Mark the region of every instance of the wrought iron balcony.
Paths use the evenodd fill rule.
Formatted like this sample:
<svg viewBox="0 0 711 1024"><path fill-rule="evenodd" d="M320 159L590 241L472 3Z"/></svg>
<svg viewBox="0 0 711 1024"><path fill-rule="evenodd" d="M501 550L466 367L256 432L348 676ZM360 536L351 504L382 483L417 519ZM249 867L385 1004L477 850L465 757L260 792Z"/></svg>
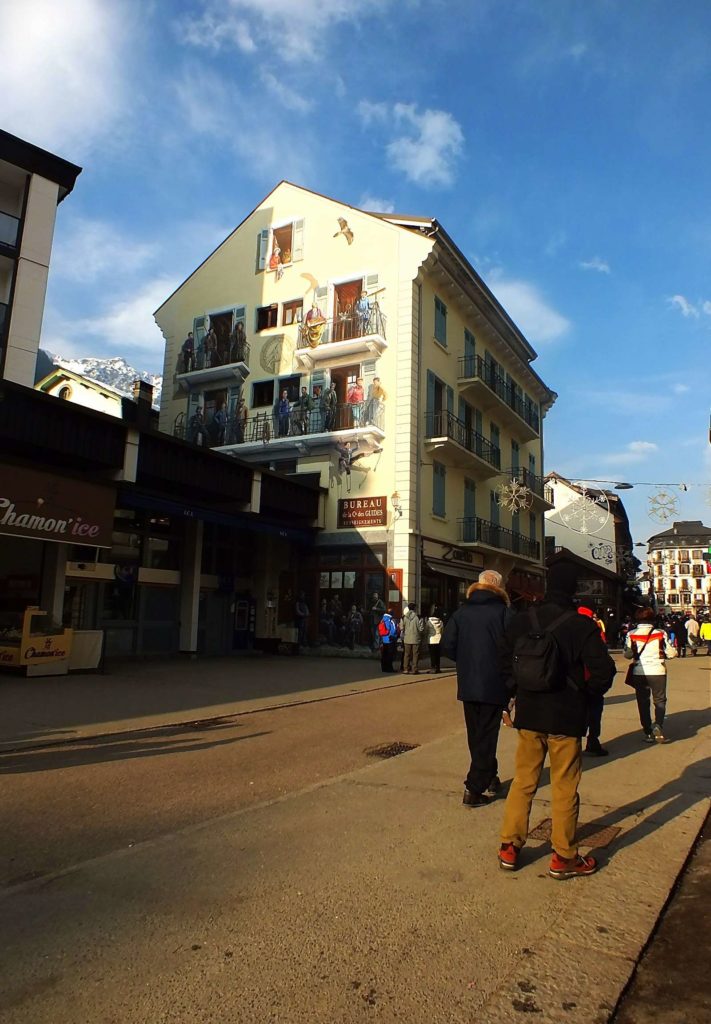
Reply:
<svg viewBox="0 0 711 1024"><path fill-rule="evenodd" d="M188 391L198 388L203 389L206 385L215 384L224 379L235 378L243 382L249 374L250 347L246 339L223 346L219 342L213 347L206 347L204 342L199 343L192 357L180 353L175 380L183 390Z"/></svg>
<svg viewBox="0 0 711 1024"><path fill-rule="evenodd" d="M20 219L13 215L0 211L0 248L15 250L17 249L19 235Z"/></svg>
<svg viewBox="0 0 711 1024"><path fill-rule="evenodd" d="M194 414L189 421L182 412L175 421L173 432L175 436L186 439L199 446L228 449L240 458L252 461L261 461L273 454L295 457L308 452L325 452L336 444L349 442L377 447L384 437L384 404L370 400L359 404L346 403L338 405L331 411L319 406L311 410L300 410L296 404L283 417L273 410L250 414L246 419L233 416L206 419Z"/></svg>
<svg viewBox="0 0 711 1024"><path fill-rule="evenodd" d="M538 561L540 560L540 546L539 542L492 522L476 517L469 517L458 520L459 528L459 541L464 544L478 544L513 553L522 557Z"/></svg>
<svg viewBox="0 0 711 1024"><path fill-rule="evenodd" d="M444 411L425 413L425 443L432 451L442 449L441 454L444 460L450 459L454 464L466 466L469 468L478 467L482 477L496 476L500 471L500 449L450 412Z"/></svg>
<svg viewBox="0 0 711 1024"><path fill-rule="evenodd" d="M479 355L460 357L458 363L458 381L461 392L470 391L477 405L482 411L497 407L501 419L518 428L518 433L524 441L531 440L540 435L540 419L538 411L530 400L523 399L505 379L495 372L491 366Z"/></svg>
<svg viewBox="0 0 711 1024"><path fill-rule="evenodd" d="M544 478L533 473L529 470L523 467L513 468L510 469L511 478L516 480L520 485L528 488L531 492L533 496L550 508L554 508L554 496L553 489L545 484Z"/></svg>
<svg viewBox="0 0 711 1024"><path fill-rule="evenodd" d="M299 327L295 360L298 365L309 371L320 365L336 366L349 364L356 355L367 358L379 357L387 347L386 334L386 317L374 304L365 315L352 310L332 319L313 317L308 313Z"/></svg>

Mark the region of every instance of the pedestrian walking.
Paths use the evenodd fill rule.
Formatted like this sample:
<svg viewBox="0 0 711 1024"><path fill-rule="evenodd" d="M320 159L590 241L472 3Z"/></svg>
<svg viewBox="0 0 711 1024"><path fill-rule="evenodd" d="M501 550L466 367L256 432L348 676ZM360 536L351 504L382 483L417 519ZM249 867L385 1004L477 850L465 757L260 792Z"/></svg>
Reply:
<svg viewBox="0 0 711 1024"><path fill-rule="evenodd" d="M441 668L440 661L440 651L444 625L439 608L433 605L429 616L425 625L425 629L428 642L430 662L430 666L433 673L440 673Z"/></svg>
<svg viewBox="0 0 711 1024"><path fill-rule="evenodd" d="M597 692L586 691L587 717L587 724L585 753L591 756L600 757L608 756L609 751L601 745L600 741L602 717L604 705L604 695ZM581 605L578 609L578 614L585 616L595 623L600 632L602 641L606 643L604 625L592 609Z"/></svg>
<svg viewBox="0 0 711 1024"><path fill-rule="evenodd" d="M506 800L499 853L499 865L506 870L517 870L520 851L527 840L531 807L547 754L550 758L552 835L553 852L548 874L557 879L588 875L597 871L597 860L591 856L579 856L576 836L579 807L578 789L582 765L581 739L587 727L587 693L605 694L611 684L616 669L594 621L577 614L572 600L578 586L575 567L559 563L550 569L544 603L517 615L504 634L500 647L500 664L503 676L516 696L514 727L519 731L514 777Z"/></svg>
<svg viewBox="0 0 711 1024"><path fill-rule="evenodd" d="M691 655L695 657L699 646L699 636L700 628L697 620L692 614L687 620L686 624L687 638Z"/></svg>
<svg viewBox="0 0 711 1024"><path fill-rule="evenodd" d="M393 661L397 646L398 632L398 628L393 615L393 609L389 608L383 615L378 627L381 649L381 668L383 672L391 673L395 671Z"/></svg>
<svg viewBox="0 0 711 1024"><path fill-rule="evenodd" d="M456 662L457 680L457 699L462 701L471 763L465 781L463 803L470 807L488 804L500 788L496 753L503 708L507 706L510 697L499 667L497 645L511 616L509 597L504 589L502 575L494 570L485 570L479 574L478 582L469 587L466 600L447 622L441 643L442 653Z"/></svg>
<svg viewBox="0 0 711 1024"><path fill-rule="evenodd" d="M378 628L381 621L386 610L386 606L378 592L374 592L372 596L372 603L370 608L371 638L370 646L373 651L377 650L380 642L380 637Z"/></svg>
<svg viewBox="0 0 711 1024"><path fill-rule="evenodd" d="M631 675L636 694L639 716L646 743L665 743L663 729L667 700L666 660L677 655L664 629L655 625L655 613L651 607L638 608L637 623L630 630L626 638L623 654L625 658L633 661ZM650 699L654 707L654 724L651 717Z"/></svg>
<svg viewBox="0 0 711 1024"><path fill-rule="evenodd" d="M418 674L420 644L424 631L424 625L416 610L415 604L410 603L403 614L400 624L400 632L403 645L402 671L411 674Z"/></svg>
<svg viewBox="0 0 711 1024"><path fill-rule="evenodd" d="M707 644L707 656L711 656L711 620L707 620L701 624L699 634L699 639Z"/></svg>

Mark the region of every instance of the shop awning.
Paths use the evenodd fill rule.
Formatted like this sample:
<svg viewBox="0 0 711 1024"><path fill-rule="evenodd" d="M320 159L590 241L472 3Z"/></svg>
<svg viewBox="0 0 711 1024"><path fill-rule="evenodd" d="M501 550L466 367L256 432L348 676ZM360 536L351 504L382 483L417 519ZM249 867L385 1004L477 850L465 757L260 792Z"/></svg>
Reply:
<svg viewBox="0 0 711 1024"><path fill-rule="evenodd" d="M426 568L433 573L449 576L464 581L472 582L477 580L481 569L477 567L468 566L441 560L431 559L425 563Z"/></svg>

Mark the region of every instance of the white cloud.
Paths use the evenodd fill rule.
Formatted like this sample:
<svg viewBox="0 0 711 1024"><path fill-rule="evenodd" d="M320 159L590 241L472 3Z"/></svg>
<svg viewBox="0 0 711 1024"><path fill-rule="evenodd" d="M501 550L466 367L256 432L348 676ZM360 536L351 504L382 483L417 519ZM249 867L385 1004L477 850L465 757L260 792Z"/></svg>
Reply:
<svg viewBox="0 0 711 1024"><path fill-rule="evenodd" d="M585 261L580 261L579 265L582 269L591 270L610 275L611 271L609 264L605 261L596 256L589 260Z"/></svg>
<svg viewBox="0 0 711 1024"><path fill-rule="evenodd" d="M82 159L98 140L111 137L126 106L126 19L119 5L95 0L26 0L21 3L8 1L0 5L0 38L3 42L3 55L0 64L0 88L3 128L72 160Z"/></svg>
<svg viewBox="0 0 711 1024"><path fill-rule="evenodd" d="M386 151L392 169L403 173L410 181L423 186L448 186L453 183L456 163L463 147L464 135L460 125L449 112L435 109L426 109L420 112L414 104L396 103L391 107L383 102L373 103L362 99L356 109L366 127L391 125L394 137L386 144Z"/></svg>
<svg viewBox="0 0 711 1024"><path fill-rule="evenodd" d="M672 389L674 393L680 395L689 392L690 388L684 384L678 383L674 385Z"/></svg>
<svg viewBox="0 0 711 1024"><path fill-rule="evenodd" d="M306 113L312 109L313 102L299 94L295 89L291 88L270 72L262 70L261 79L265 86L285 109L298 113Z"/></svg>
<svg viewBox="0 0 711 1024"><path fill-rule="evenodd" d="M682 295L677 294L668 299L670 305L679 309L685 318L699 318L699 309L691 303Z"/></svg>
<svg viewBox="0 0 711 1024"><path fill-rule="evenodd" d="M557 340L568 332L571 326L570 321L551 307L546 301L536 287L529 282L506 278L499 272L495 272L488 283L498 299L529 340L534 343L543 343Z"/></svg>
<svg viewBox="0 0 711 1024"><path fill-rule="evenodd" d="M52 253L52 275L66 280L85 283L94 281L109 274L113 278L130 274L142 269L155 258L158 249L157 244L131 240L107 222L78 217L70 221L63 221Z"/></svg>
<svg viewBox="0 0 711 1024"><path fill-rule="evenodd" d="M702 302L701 307L701 311L706 315L711 316L711 301L706 300Z"/></svg>
<svg viewBox="0 0 711 1024"><path fill-rule="evenodd" d="M369 212L378 213L390 213L394 212L394 205L391 201L368 194L364 194L360 199L358 204L359 208Z"/></svg>
<svg viewBox="0 0 711 1024"><path fill-rule="evenodd" d="M599 461L610 466L615 466L633 464L645 461L659 450L656 443L645 441L632 441L625 446L622 451L606 454L598 457Z"/></svg>
<svg viewBox="0 0 711 1024"><path fill-rule="evenodd" d="M320 0L200 0L198 14L181 18L177 23L179 37L186 44L217 50L231 46L248 53L267 47L271 61L311 62L319 58L326 49L326 35L330 27L341 23L358 22L370 14L384 14L387 7L394 6L395 0L329 0L328 4Z"/></svg>
<svg viewBox="0 0 711 1024"><path fill-rule="evenodd" d="M578 43L569 47L567 51L567 55L577 60L583 57L588 52L588 45L585 43Z"/></svg>

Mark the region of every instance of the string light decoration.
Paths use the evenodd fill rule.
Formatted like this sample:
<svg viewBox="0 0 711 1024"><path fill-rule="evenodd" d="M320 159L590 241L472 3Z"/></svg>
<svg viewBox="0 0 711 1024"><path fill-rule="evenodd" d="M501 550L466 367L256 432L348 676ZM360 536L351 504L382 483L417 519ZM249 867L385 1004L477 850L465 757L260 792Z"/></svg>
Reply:
<svg viewBox="0 0 711 1024"><path fill-rule="evenodd" d="M609 501L604 491L588 489L587 483L578 483L579 497L559 511L560 517L564 524L577 533L583 535L594 535L603 530L609 519L610 513Z"/></svg>
<svg viewBox="0 0 711 1024"><path fill-rule="evenodd" d="M679 499L669 491L661 490L650 495L648 514L650 518L662 524L666 523L670 520L679 516Z"/></svg>
<svg viewBox="0 0 711 1024"><path fill-rule="evenodd" d="M513 478L496 486L496 499L498 504L513 514L530 509L533 502L533 496L531 490L527 487L519 482L516 478Z"/></svg>

